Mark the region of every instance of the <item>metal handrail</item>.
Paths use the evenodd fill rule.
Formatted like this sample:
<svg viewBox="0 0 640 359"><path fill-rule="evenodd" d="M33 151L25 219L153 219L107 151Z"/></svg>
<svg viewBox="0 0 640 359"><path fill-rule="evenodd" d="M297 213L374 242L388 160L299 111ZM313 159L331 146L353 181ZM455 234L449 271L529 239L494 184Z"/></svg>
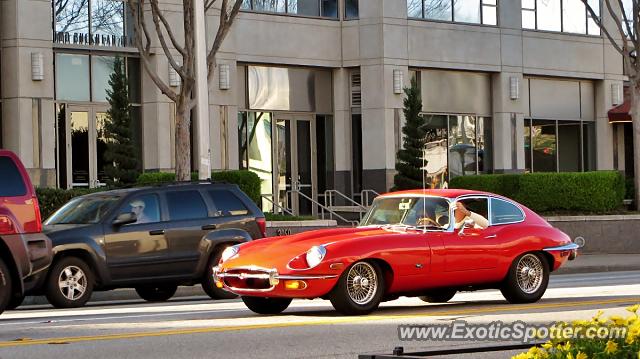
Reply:
<svg viewBox="0 0 640 359"><path fill-rule="evenodd" d="M328 195L328 199L329 203L328 206L332 208L334 204L333 201L333 194L335 194L344 199L349 203L353 204L354 206L359 207L364 210L366 211L368 209L363 205L361 204L349 197L337 190L333 189L331 190L325 190L324 195L326 200Z"/></svg>
<svg viewBox="0 0 640 359"><path fill-rule="evenodd" d="M286 192L288 199L290 195L295 192L298 195L307 200L321 209L321 216L324 220L324 211L328 212L330 216L330 219L333 219L333 215L334 216L346 223L350 223L352 226L356 226L360 223L357 221L351 221L340 215L326 206L317 201L298 190L290 190Z"/></svg>
<svg viewBox="0 0 640 359"><path fill-rule="evenodd" d="M292 216L295 216L293 212L289 209L282 206L276 203L266 195L261 195L261 197L269 202L275 207L282 211L281 213L287 212L286 213Z"/></svg>
<svg viewBox="0 0 640 359"><path fill-rule="evenodd" d="M380 196L380 194L374 190L369 189L365 189L360 192L361 201L363 205L363 206L370 207L369 194L373 194L373 198Z"/></svg>

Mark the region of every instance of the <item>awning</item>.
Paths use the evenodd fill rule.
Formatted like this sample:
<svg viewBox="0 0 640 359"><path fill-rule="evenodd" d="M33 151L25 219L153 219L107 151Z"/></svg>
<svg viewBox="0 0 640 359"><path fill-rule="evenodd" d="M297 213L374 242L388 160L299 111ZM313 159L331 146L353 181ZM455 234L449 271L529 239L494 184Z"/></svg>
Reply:
<svg viewBox="0 0 640 359"><path fill-rule="evenodd" d="M608 111L608 117L610 123L614 123L633 122L630 114L631 104L630 99L626 98L623 104L617 106Z"/></svg>

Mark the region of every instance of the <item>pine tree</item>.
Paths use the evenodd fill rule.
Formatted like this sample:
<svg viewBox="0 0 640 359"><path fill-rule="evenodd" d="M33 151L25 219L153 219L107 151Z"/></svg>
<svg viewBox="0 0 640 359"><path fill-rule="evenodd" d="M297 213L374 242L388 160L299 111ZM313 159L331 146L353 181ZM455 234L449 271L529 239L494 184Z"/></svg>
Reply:
<svg viewBox="0 0 640 359"><path fill-rule="evenodd" d="M116 57L114 64L114 70L109 79L109 89L107 89L107 99L110 105L104 124L104 136L106 140L107 146L104 156L106 163L105 172L110 179L110 185L126 185L135 183L139 174L138 149L133 138L132 122L130 113L131 105L129 100L127 79L122 58Z"/></svg>
<svg viewBox="0 0 640 359"><path fill-rule="evenodd" d="M404 102L404 108L405 124L402 129L403 137L403 147L398 151L397 156L396 167L397 173L394 178L394 190L415 189L422 188L423 182L423 150L426 142L425 121L421 114L422 108L422 101L420 92L415 77L411 82L411 87L404 90L406 95Z"/></svg>

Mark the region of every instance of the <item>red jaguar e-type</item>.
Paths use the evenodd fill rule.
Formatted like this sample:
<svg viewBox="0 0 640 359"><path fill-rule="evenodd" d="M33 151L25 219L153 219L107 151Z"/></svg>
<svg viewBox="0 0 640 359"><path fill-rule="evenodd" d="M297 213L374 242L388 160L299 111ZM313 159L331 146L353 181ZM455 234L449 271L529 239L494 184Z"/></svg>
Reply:
<svg viewBox="0 0 640 359"><path fill-rule="evenodd" d="M447 302L459 291L499 288L509 303L525 303L538 301L546 290L550 273L577 255L578 246L564 233L548 224L545 220L527 208L506 198L489 193L465 190L414 190L387 194L377 197L359 227L312 231L290 236L267 238L229 247L224 250L219 264L213 271L216 285L241 296L248 308L257 313L274 314L284 311L294 298L328 298L336 310L346 315L361 315L374 311L381 301L393 300L401 296L417 296L428 302Z"/></svg>

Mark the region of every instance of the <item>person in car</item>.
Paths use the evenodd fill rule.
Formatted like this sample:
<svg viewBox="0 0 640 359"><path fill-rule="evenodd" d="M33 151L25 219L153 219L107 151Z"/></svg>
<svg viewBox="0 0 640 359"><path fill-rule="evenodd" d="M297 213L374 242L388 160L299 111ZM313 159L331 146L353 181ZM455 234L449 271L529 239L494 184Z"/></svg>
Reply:
<svg viewBox="0 0 640 359"><path fill-rule="evenodd" d="M136 199L129 204L133 213L136 214L137 221L135 222L138 224L144 223L148 223L152 222L152 219L145 214L144 212L146 205L144 201L139 199Z"/></svg>
<svg viewBox="0 0 640 359"><path fill-rule="evenodd" d="M471 219L475 222L474 228L479 229L486 229L489 225L488 220L483 216L467 209L461 201L456 202L456 207L454 212L455 218L455 229L460 229L464 224L465 220Z"/></svg>

